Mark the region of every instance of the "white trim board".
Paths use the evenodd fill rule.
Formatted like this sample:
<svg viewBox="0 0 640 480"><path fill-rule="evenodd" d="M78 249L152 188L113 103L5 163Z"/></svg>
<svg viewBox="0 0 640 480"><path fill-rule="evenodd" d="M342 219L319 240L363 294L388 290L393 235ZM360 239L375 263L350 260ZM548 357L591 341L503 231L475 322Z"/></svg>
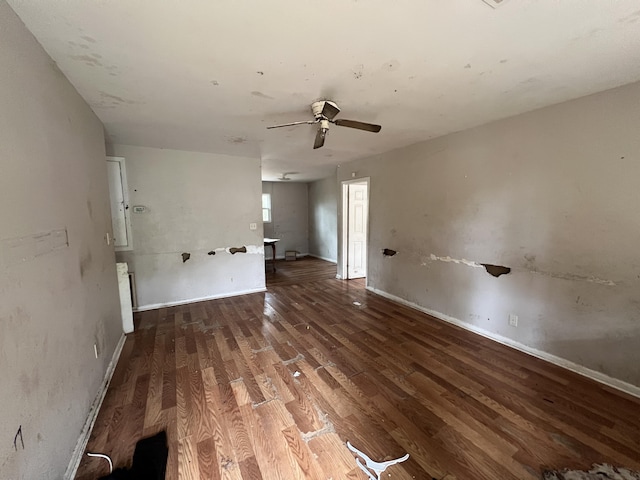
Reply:
<svg viewBox="0 0 640 480"><path fill-rule="evenodd" d="M265 292L267 288L259 288L257 289L252 289L208 296L190 299L181 300L170 302L143 305L133 309L134 312L140 312L173 306L184 305L205 301L231 297L255 293Z"/></svg>
<svg viewBox="0 0 640 480"><path fill-rule="evenodd" d="M94 401L90 409L86 420L66 471L64 475L64 480L72 480L75 476L94 425L103 402L123 348L126 339L124 332L118 341L111 360L108 366L102 383Z"/></svg>
<svg viewBox="0 0 640 480"><path fill-rule="evenodd" d="M308 256L315 258L316 258L332 263L337 264L337 260L336 259L332 259L325 257L309 253Z"/></svg>
<svg viewBox="0 0 640 480"><path fill-rule="evenodd" d="M528 346L503 336L488 331L447 315L421 306L381 290L368 286L367 290L400 304L404 305L427 314L441 320L452 324L502 344L561 367L600 383L621 391L630 395L640 398L640 387L609 376L603 373L588 368L563 358L554 355Z"/></svg>
<svg viewBox="0 0 640 480"><path fill-rule="evenodd" d="M311 256L310 254L306 253L296 253L296 258L306 257L307 256ZM285 256L283 253L282 255L276 254L276 259L279 260L285 260ZM267 257L265 254L265 261L270 261L272 260L271 256ZM269 250L265 248L265 252L269 252Z"/></svg>

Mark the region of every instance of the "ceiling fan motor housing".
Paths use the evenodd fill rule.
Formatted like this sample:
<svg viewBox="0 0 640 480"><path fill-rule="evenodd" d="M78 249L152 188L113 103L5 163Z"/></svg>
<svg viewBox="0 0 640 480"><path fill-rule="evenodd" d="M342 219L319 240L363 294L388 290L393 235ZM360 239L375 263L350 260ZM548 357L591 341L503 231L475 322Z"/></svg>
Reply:
<svg viewBox="0 0 640 480"><path fill-rule="evenodd" d="M358 121L341 119L335 120L336 115L340 114L340 109L335 102L328 100L319 100L311 104L311 109L314 116L314 120L300 121L266 127L269 129L285 127L307 124L320 124L317 130L313 148L315 149L320 148L324 145L325 138L329 129L330 123L340 126L377 133L381 130L381 126ZM285 177L280 180L286 180Z"/></svg>
<svg viewBox="0 0 640 480"><path fill-rule="evenodd" d="M322 117L322 112L326 103L328 103L334 107L339 111L340 110L336 103L326 100L321 100L323 101L318 101L314 102L311 106L313 114L316 119L320 117Z"/></svg>

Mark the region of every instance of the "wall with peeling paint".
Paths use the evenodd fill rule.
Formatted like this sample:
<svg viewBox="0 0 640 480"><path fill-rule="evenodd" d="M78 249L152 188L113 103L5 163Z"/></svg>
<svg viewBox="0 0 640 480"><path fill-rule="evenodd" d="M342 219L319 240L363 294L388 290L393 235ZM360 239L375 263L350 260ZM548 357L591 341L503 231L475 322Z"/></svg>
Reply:
<svg viewBox="0 0 640 480"><path fill-rule="evenodd" d="M305 255L309 253L308 196L308 188L306 183L276 182L263 182L263 192L271 194L272 210L272 223L264 223L264 236L268 238L277 238L281 239L276 245L276 256L284 259L285 251L290 250L298 251L298 255ZM266 252L270 259L269 248Z"/></svg>
<svg viewBox="0 0 640 480"><path fill-rule="evenodd" d="M135 274L138 308L143 309L264 290L265 286L263 237L261 229L261 184L259 159L154 148L115 145L108 147L112 155L126 157L126 164L130 206L145 206L145 213L131 213L132 232L134 251L117 253L119 261L126 261ZM244 246L247 253L231 253ZM257 223L257 230L250 230L250 223ZM182 253L190 253L188 260L183 261Z"/></svg>
<svg viewBox="0 0 640 480"><path fill-rule="evenodd" d="M369 286L434 312L464 322L467 326L557 356L635 386L640 386L640 259L638 252L640 233L640 137L637 133L640 126L640 83L636 83L344 165L338 169L338 181L351 180L349 172L371 177L370 212ZM479 267L481 263L508 266L512 273L495 278ZM509 313L520 316L517 329L508 325ZM382 257L383 248L398 250L394 257Z"/></svg>
<svg viewBox="0 0 640 480"><path fill-rule="evenodd" d="M59 479L63 476L122 332L113 247L107 246L104 237L111 228L102 124L5 2L0 0L0 156L2 160L0 216L2 223L0 234L0 380L0 476L4 479ZM14 436L21 425L23 434L14 447ZM94 357L94 342L98 346L99 358Z"/></svg>
<svg viewBox="0 0 640 480"><path fill-rule="evenodd" d="M337 223L338 189L337 182L334 174L331 177L308 184L309 206L309 253L314 256L333 262L337 261Z"/></svg>

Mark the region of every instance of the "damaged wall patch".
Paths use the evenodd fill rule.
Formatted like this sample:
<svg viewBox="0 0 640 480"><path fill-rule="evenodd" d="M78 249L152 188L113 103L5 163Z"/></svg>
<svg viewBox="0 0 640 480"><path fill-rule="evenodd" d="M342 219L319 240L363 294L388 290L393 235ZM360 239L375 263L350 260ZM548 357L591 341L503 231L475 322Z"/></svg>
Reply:
<svg viewBox="0 0 640 480"><path fill-rule="evenodd" d="M476 268L483 268L482 264L468 260L464 259L454 259L449 256L443 257L439 257L433 254L430 255L430 260L434 261L438 261L450 263L462 264Z"/></svg>
<svg viewBox="0 0 640 480"><path fill-rule="evenodd" d="M484 263L480 265L482 265L491 276L498 277L507 274L511 272L511 268L502 266L489 264L484 264Z"/></svg>

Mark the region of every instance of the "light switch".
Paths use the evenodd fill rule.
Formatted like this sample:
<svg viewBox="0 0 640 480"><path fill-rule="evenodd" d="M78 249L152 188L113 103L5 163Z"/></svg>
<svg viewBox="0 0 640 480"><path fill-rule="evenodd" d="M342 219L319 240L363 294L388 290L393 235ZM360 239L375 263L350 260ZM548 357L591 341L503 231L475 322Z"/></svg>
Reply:
<svg viewBox="0 0 640 480"><path fill-rule="evenodd" d="M257 230L257 223L250 223L250 230Z"/></svg>

